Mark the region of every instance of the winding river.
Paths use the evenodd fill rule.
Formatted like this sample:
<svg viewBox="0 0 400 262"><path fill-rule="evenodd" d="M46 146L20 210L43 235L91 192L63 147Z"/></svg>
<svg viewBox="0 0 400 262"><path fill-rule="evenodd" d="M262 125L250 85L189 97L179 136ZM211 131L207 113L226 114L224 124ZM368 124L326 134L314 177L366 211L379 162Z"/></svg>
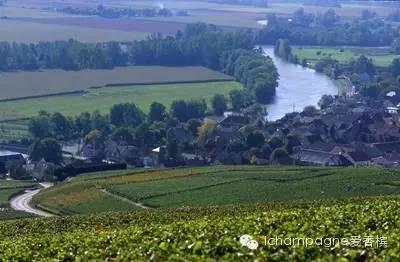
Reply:
<svg viewBox="0 0 400 262"><path fill-rule="evenodd" d="M283 117L287 113L295 111L302 111L303 108L309 105L317 106L320 97L325 94L335 95L339 92L334 82L330 78L311 69L289 63L280 58L275 56L273 47L267 46L269 47L263 47L264 53L272 58L277 68L280 75L279 85L276 91L276 96L273 102L267 106L268 115L267 118L269 121L273 121Z"/></svg>

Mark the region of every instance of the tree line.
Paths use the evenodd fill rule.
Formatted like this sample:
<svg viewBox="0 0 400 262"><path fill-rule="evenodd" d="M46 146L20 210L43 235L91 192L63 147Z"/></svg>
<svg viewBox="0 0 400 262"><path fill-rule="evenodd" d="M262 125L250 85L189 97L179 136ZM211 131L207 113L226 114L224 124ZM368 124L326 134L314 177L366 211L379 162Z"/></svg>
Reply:
<svg viewBox="0 0 400 262"><path fill-rule="evenodd" d="M289 19L276 16L272 14L267 17L268 22L268 26L259 31L256 38L257 44L267 44L274 45L280 39L288 39L291 44L302 45L323 45L328 46L341 45L364 46L391 46L394 40L400 37L398 28L375 17L375 13L366 9L359 18L348 21L343 21L336 13L333 9L331 9L322 14L318 15L307 13L303 9L299 9Z"/></svg>
<svg viewBox="0 0 400 262"><path fill-rule="evenodd" d="M185 11L174 12L169 9L163 8L146 8L142 9L106 7L103 5L99 5L95 8L85 7L65 7L56 10L64 13L82 15L87 15L98 16L106 18L134 17L154 17L161 16L166 17L175 15L186 16L189 14Z"/></svg>

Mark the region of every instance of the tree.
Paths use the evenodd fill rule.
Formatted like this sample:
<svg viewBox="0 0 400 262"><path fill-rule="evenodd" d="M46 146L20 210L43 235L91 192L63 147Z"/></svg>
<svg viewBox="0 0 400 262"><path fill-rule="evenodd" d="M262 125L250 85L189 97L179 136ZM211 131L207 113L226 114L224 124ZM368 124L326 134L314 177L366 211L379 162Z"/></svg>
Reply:
<svg viewBox="0 0 400 262"><path fill-rule="evenodd" d="M321 109L325 109L331 105L334 101L334 98L330 95L323 95L318 103L318 105Z"/></svg>
<svg viewBox="0 0 400 262"><path fill-rule="evenodd" d="M270 159L271 154L273 150L272 149L268 143L265 143L261 149L261 153L263 158L266 159Z"/></svg>
<svg viewBox="0 0 400 262"><path fill-rule="evenodd" d="M392 74L392 75L396 77L400 75L400 60L399 58L395 58L392 62L391 67L390 65L390 70Z"/></svg>
<svg viewBox="0 0 400 262"><path fill-rule="evenodd" d="M73 132L73 125L65 116L60 113L56 112L51 116L50 121L50 125L51 133L56 136L64 138L70 138Z"/></svg>
<svg viewBox="0 0 400 262"><path fill-rule="evenodd" d="M276 43L274 52L275 52L276 55L286 60L291 60L293 56L292 54L292 50L288 40L286 39L279 39Z"/></svg>
<svg viewBox="0 0 400 262"><path fill-rule="evenodd" d="M351 62L352 69L354 73L361 74L365 73L372 77L373 76L375 75L376 70L372 60L364 55L361 55L359 58Z"/></svg>
<svg viewBox="0 0 400 262"><path fill-rule="evenodd" d="M272 153L270 159L271 161L278 164L282 164L287 163L287 162L289 158L288 152L283 148L276 148Z"/></svg>
<svg viewBox="0 0 400 262"><path fill-rule="evenodd" d="M272 150L274 150L283 146L284 144L284 143L280 137L278 136L273 136L268 142L268 143Z"/></svg>
<svg viewBox="0 0 400 262"><path fill-rule="evenodd" d="M202 122L200 120L196 119L190 119L187 124L188 129L192 134L192 135L196 137L197 135L198 137L199 128L202 124Z"/></svg>
<svg viewBox="0 0 400 262"><path fill-rule="evenodd" d="M75 119L75 125L77 130L79 134L84 136L85 135L90 131L92 127L91 124L91 117L90 113L86 112L82 113Z"/></svg>
<svg viewBox="0 0 400 262"><path fill-rule="evenodd" d="M98 130L105 135L109 134L110 130L110 124L107 116L102 115L97 109L92 115L91 118L91 130Z"/></svg>
<svg viewBox="0 0 400 262"><path fill-rule="evenodd" d="M120 104L117 104L113 105L110 111L110 123L118 127L122 126L129 127L135 127L139 125L144 119L145 115L135 104L131 103L124 103Z"/></svg>
<svg viewBox="0 0 400 262"><path fill-rule="evenodd" d="M215 114L219 116L223 115L224 113L227 109L227 101L224 95L220 94L217 94L213 96L212 101L212 106Z"/></svg>
<svg viewBox="0 0 400 262"><path fill-rule="evenodd" d="M326 27L331 27L337 23L340 19L339 17L333 9L330 9L322 15L319 16L318 19L319 24Z"/></svg>
<svg viewBox="0 0 400 262"><path fill-rule="evenodd" d="M185 101L183 100L179 100L177 101L173 101L171 105L170 114L181 122L186 122L188 119L187 105Z"/></svg>
<svg viewBox="0 0 400 262"><path fill-rule="evenodd" d="M133 136L130 130L131 129L129 129L125 127L122 127L115 129L112 136L114 140L121 143L122 142L129 144L133 144L134 140Z"/></svg>
<svg viewBox="0 0 400 262"><path fill-rule="evenodd" d="M314 106L306 106L303 110L302 114L305 116L312 117L318 114L318 109Z"/></svg>
<svg viewBox="0 0 400 262"><path fill-rule="evenodd" d="M312 14L306 14L304 8L301 8L294 12L293 16L292 23L299 26L306 27L310 26L311 22L312 24L314 20L314 15Z"/></svg>
<svg viewBox="0 0 400 262"><path fill-rule="evenodd" d="M157 102L153 102L150 107L150 109L148 117L151 122L158 121L162 121L165 119L167 112L166 114L166 110L165 106Z"/></svg>
<svg viewBox="0 0 400 262"><path fill-rule="evenodd" d="M247 146L250 148L256 147L260 147L264 144L265 140L265 138L263 134L259 132L253 132L249 134L246 139Z"/></svg>
<svg viewBox="0 0 400 262"><path fill-rule="evenodd" d="M62 161L62 148L61 146L55 139L51 138L46 138L42 140L38 140L31 145L30 155L30 159L33 161L39 161L43 158L46 162L50 162L54 164L60 164Z"/></svg>
<svg viewBox="0 0 400 262"><path fill-rule="evenodd" d="M207 109L207 103L203 99L201 100L191 100L187 102L186 101L187 113L187 119L198 118L203 118Z"/></svg>
<svg viewBox="0 0 400 262"><path fill-rule="evenodd" d="M40 115L37 117L35 117L30 120L28 129L34 138L42 139L50 135L50 128L49 121L49 117L48 117L44 115Z"/></svg>
<svg viewBox="0 0 400 262"><path fill-rule="evenodd" d="M239 112L241 109L246 107L251 104L251 98L248 93L243 90L232 90L229 94L229 95L233 110L237 112Z"/></svg>

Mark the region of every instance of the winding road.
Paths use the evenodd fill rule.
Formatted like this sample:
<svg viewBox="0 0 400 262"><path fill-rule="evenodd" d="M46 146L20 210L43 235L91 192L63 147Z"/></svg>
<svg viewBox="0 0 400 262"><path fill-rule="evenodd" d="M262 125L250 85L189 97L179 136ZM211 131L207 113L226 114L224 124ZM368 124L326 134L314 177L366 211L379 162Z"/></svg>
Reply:
<svg viewBox="0 0 400 262"><path fill-rule="evenodd" d="M42 210L36 208L30 205L31 199L32 201L33 196L40 192L42 189L51 187L54 184L50 183L41 183L39 184L43 187L42 188L33 190L26 190L24 194L18 195L10 200L10 205L13 209L23 211L34 214L39 216L48 217L53 216L53 214L51 214Z"/></svg>

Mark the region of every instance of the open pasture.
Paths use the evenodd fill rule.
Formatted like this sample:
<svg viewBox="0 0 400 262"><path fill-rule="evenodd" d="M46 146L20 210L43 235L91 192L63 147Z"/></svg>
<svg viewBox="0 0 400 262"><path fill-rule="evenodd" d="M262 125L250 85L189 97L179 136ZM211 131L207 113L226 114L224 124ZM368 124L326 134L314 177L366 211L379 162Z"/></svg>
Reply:
<svg viewBox="0 0 400 262"><path fill-rule="evenodd" d="M184 99L184 100L197 99L204 99L209 102L214 94L223 94L227 95L231 91L241 87L240 83L229 81L222 82L191 83L185 84L169 84L141 85L117 87L109 87L89 90L82 94L63 95L6 102L0 102L0 120L8 120L26 118L36 116L38 112L44 109L50 112L60 112L69 116L75 116L86 111L91 112L98 110L103 113L108 113L113 104L132 102L139 106L143 110L147 112L151 103L155 102L159 102L163 104L167 107L175 100Z"/></svg>
<svg viewBox="0 0 400 262"><path fill-rule="evenodd" d="M376 66L389 66L395 58L400 58L400 55L392 54L390 48L378 48L346 47L293 47L293 53L299 57L300 61L307 59L312 65L323 59L329 57L338 61L341 63L347 63L351 61L351 59L357 59L359 56L364 55L372 59Z"/></svg>

